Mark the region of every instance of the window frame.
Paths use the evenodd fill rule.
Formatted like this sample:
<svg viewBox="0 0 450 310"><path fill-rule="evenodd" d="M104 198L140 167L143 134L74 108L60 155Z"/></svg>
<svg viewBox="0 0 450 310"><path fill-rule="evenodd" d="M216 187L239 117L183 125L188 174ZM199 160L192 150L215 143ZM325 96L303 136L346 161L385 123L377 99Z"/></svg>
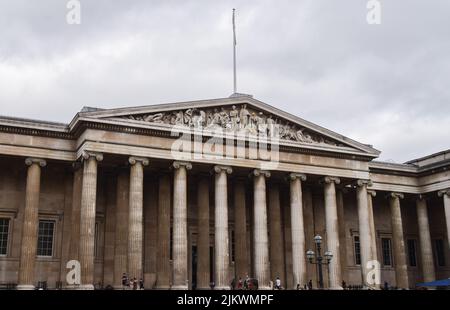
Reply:
<svg viewBox="0 0 450 310"><path fill-rule="evenodd" d="M36 243L37 241L36 248L36 257L40 259L52 259L56 257L57 248L57 239L56 241L57 236L58 224L58 220L57 218L49 217L39 217L38 220L38 231L37 238ZM45 221L46 222L52 222L53 224L52 242L51 244L52 246L51 251L52 251L51 255L39 255L39 229L40 223Z"/></svg>
<svg viewBox="0 0 450 310"><path fill-rule="evenodd" d="M361 246L360 237L358 234L354 234L352 239L353 241L353 250L354 262L355 266L360 266L361 264ZM358 252L356 247L358 244ZM359 257L359 264L358 261L358 255ZM359 240L356 240L357 239Z"/></svg>
<svg viewBox="0 0 450 310"><path fill-rule="evenodd" d="M435 262L435 266L438 268L441 268L446 266L445 244L445 239L441 237L442 238L437 238L433 239L433 246ZM440 254L438 250L438 242L442 243L442 248L441 246L442 252L442 256L438 255ZM440 258L441 256L443 260L443 264L440 264Z"/></svg>
<svg viewBox="0 0 450 310"><path fill-rule="evenodd" d="M392 238L387 236L382 236L381 238L381 242L382 266L385 267L390 267L390 268L394 267L393 255L392 248ZM390 264L385 264L385 257L384 244L384 240L388 240L389 248L389 258Z"/></svg>
<svg viewBox="0 0 450 310"><path fill-rule="evenodd" d="M408 267L417 268L418 266L417 246L418 243L416 239L412 238L408 238L406 241L407 245L408 263ZM414 246L414 265L412 265L411 258L411 254L410 243L412 242Z"/></svg>
<svg viewBox="0 0 450 310"><path fill-rule="evenodd" d="M0 218L8 220L8 228L6 242L6 253L4 254L0 254L0 258L4 258L12 256L11 255L11 250L13 238L12 237L13 230L14 216L10 214L0 212Z"/></svg>

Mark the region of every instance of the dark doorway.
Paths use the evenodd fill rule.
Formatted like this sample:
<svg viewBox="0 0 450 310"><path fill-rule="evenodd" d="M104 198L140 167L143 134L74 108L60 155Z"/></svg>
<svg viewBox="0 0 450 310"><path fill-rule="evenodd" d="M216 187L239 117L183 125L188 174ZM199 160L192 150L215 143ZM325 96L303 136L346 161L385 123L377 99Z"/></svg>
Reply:
<svg viewBox="0 0 450 310"><path fill-rule="evenodd" d="M195 290L197 286L197 246L192 246L192 289Z"/></svg>

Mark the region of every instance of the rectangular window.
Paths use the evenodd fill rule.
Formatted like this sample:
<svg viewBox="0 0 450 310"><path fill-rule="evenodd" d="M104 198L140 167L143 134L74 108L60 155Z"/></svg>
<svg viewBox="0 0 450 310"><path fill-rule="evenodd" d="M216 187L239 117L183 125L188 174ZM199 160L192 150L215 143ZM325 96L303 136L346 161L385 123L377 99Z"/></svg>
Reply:
<svg viewBox="0 0 450 310"><path fill-rule="evenodd" d="M359 236L354 236L354 245L355 263L357 265L361 265L361 256L360 245L360 241Z"/></svg>
<svg viewBox="0 0 450 310"><path fill-rule="evenodd" d="M7 255L8 247L9 227L9 223L10 219L8 218L0 218L0 255Z"/></svg>
<svg viewBox="0 0 450 310"><path fill-rule="evenodd" d="M38 240L37 251L37 256L45 256L49 257L53 256L53 245L54 237L55 221L47 220L39 220Z"/></svg>
<svg viewBox="0 0 450 310"><path fill-rule="evenodd" d="M391 239L387 238L383 238L381 239L382 243L382 247L383 261L383 265L386 266L392 266L392 258L391 243Z"/></svg>
<svg viewBox="0 0 450 310"><path fill-rule="evenodd" d="M409 239L411 240L407 240L408 249L409 265L414 267L417 266L416 255L416 240Z"/></svg>
<svg viewBox="0 0 450 310"><path fill-rule="evenodd" d="M444 242L442 239L439 239L435 240L436 259L438 267L439 266L445 266L445 261L444 246Z"/></svg>

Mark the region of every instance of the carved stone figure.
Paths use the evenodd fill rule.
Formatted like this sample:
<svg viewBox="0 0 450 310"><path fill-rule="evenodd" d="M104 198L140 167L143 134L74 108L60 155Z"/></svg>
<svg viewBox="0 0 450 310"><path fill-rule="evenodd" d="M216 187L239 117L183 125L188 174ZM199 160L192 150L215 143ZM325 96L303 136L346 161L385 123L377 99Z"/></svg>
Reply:
<svg viewBox="0 0 450 310"><path fill-rule="evenodd" d="M213 113L212 116L211 123L210 121L209 127L220 126L221 124L221 117L219 112L217 108L215 108Z"/></svg>
<svg viewBox="0 0 450 310"><path fill-rule="evenodd" d="M276 129L276 125L275 121L270 114L266 120L267 126L267 132L270 138L271 137L275 137L277 134Z"/></svg>
<svg viewBox="0 0 450 310"><path fill-rule="evenodd" d="M257 117L257 129L259 134L263 135L267 135L267 124L265 119L264 116L263 112L259 112L259 114Z"/></svg>
<svg viewBox="0 0 450 310"><path fill-rule="evenodd" d="M152 114L148 115L143 118L144 121L149 122L162 123L163 121L163 113L155 113L157 114Z"/></svg>
<svg viewBox="0 0 450 310"><path fill-rule="evenodd" d="M192 118L193 109L187 109L184 114L184 119L183 124L188 126L189 127L193 127Z"/></svg>
<svg viewBox="0 0 450 310"><path fill-rule="evenodd" d="M232 109L230 112L231 128L233 130L235 130L239 128L240 119L239 116L239 113L235 105L234 106L233 104Z"/></svg>
<svg viewBox="0 0 450 310"><path fill-rule="evenodd" d="M224 106L220 108L211 108L203 110L195 108L191 108L183 110L136 115L124 116L125 118L137 121L143 121L153 123L163 123L169 125L174 125L187 126L191 128L205 128L209 129L222 128L231 131L241 131L253 135L276 137L280 139L308 143L324 144L338 146L344 146L326 137L310 133L307 129L284 120L275 118L271 115L265 116L262 111L248 110L247 104L242 104L239 110L235 105L228 107Z"/></svg>
<svg viewBox="0 0 450 310"><path fill-rule="evenodd" d="M242 104L244 105L242 106L239 114L240 120L240 124L241 128L246 128L249 122L250 114L251 113L247 110L247 106L246 104Z"/></svg>
<svg viewBox="0 0 450 310"><path fill-rule="evenodd" d="M184 115L183 111L178 111L177 113L176 111L175 124L176 125L184 125Z"/></svg>
<svg viewBox="0 0 450 310"><path fill-rule="evenodd" d="M196 109L194 109L192 110L191 121L191 127L198 128L202 128L204 125L205 127L206 114L204 111Z"/></svg>
<svg viewBox="0 0 450 310"><path fill-rule="evenodd" d="M230 128L230 119L228 113L225 109L224 107L221 108L220 117L220 124L222 128Z"/></svg>

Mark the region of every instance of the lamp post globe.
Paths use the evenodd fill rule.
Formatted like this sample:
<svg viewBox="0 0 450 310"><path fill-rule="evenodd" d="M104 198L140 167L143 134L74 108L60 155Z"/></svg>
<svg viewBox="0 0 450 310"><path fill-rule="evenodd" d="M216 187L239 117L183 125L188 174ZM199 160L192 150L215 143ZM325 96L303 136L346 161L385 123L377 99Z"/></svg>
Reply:
<svg viewBox="0 0 450 310"><path fill-rule="evenodd" d="M314 242L318 245L320 245L322 242L322 237L320 235L316 235L314 238Z"/></svg>

